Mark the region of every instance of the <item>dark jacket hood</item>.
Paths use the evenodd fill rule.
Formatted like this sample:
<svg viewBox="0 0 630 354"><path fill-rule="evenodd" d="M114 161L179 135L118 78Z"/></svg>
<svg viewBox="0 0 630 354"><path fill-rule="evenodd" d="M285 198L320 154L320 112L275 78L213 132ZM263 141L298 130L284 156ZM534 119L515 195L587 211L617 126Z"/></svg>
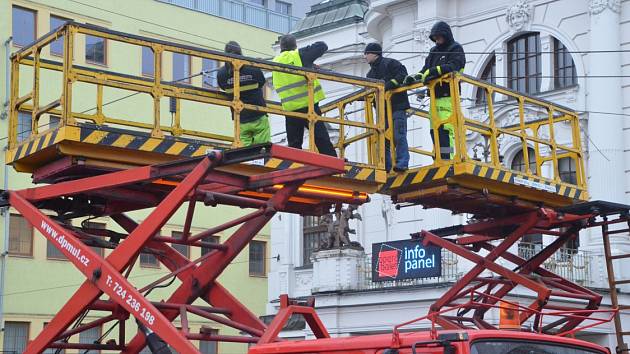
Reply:
<svg viewBox="0 0 630 354"><path fill-rule="evenodd" d="M454 40L454 39L451 28L447 23L443 21L439 21L433 25L429 38L433 41L435 42L435 37L436 35L440 35L444 37L446 41L445 45L450 45Z"/></svg>

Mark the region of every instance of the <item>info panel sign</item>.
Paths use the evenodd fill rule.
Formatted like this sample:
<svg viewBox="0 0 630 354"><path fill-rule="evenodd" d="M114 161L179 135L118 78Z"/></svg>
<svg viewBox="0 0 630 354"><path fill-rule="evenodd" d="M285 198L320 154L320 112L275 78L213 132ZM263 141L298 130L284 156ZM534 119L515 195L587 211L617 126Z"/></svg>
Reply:
<svg viewBox="0 0 630 354"><path fill-rule="evenodd" d="M372 282L405 279L439 277L441 274L441 248L436 246L425 246L418 240L402 240L372 244Z"/></svg>

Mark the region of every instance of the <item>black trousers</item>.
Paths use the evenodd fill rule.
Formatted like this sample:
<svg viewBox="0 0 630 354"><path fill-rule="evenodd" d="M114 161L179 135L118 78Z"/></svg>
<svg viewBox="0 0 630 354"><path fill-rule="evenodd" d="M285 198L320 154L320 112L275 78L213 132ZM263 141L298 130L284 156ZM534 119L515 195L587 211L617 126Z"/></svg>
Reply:
<svg viewBox="0 0 630 354"><path fill-rule="evenodd" d="M444 126L440 126L438 129L438 133L440 145L440 155L443 160L451 160L451 152L453 151L453 147L450 144L450 138L449 131L444 128ZM435 144L435 140L434 131L431 127L431 137L434 146Z"/></svg>
<svg viewBox="0 0 630 354"><path fill-rule="evenodd" d="M289 147L302 149L304 129L308 129L308 121L303 119L290 117L286 117L285 121L287 137ZM337 157L336 151L332 143L328 132L324 122L319 121L315 123L315 144L319 152L319 153L331 156ZM315 105L314 110L318 115L322 115L321 111L317 103ZM294 111L301 113L308 113L308 107Z"/></svg>

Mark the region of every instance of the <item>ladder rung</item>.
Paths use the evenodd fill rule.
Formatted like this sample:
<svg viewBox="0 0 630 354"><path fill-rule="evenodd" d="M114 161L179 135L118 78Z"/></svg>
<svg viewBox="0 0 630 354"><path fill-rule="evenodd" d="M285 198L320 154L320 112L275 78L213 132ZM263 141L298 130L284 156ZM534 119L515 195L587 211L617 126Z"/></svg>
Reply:
<svg viewBox="0 0 630 354"><path fill-rule="evenodd" d="M607 234L611 235L615 234L626 233L630 233L630 229L620 229L622 230L618 230L608 231Z"/></svg>
<svg viewBox="0 0 630 354"><path fill-rule="evenodd" d="M615 286L616 285L619 285L630 284L630 280L621 280L619 281L614 281Z"/></svg>
<svg viewBox="0 0 630 354"><path fill-rule="evenodd" d="M619 305L618 308L620 310L625 310L630 309L630 305Z"/></svg>
<svg viewBox="0 0 630 354"><path fill-rule="evenodd" d="M621 254L623 255L619 255L611 256L610 259L613 260L626 258L630 258L630 254Z"/></svg>

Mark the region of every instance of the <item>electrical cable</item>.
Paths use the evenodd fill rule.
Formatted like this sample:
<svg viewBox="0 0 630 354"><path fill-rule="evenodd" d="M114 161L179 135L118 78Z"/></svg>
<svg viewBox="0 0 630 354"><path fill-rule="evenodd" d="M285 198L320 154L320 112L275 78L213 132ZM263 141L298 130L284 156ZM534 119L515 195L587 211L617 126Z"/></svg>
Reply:
<svg viewBox="0 0 630 354"><path fill-rule="evenodd" d="M37 293L52 290L62 289L63 288L74 287L82 285L84 283L75 283L73 284L69 284L52 287L41 288L15 292L11 293L6 293L0 296L9 296L26 294ZM135 279L149 277L164 275L169 274L173 272L168 271L168 272L153 273L147 274L143 274L134 276L130 276L129 279ZM239 264L250 263L249 261L240 261L236 262L230 262L229 265ZM277 259L277 255L276 257L265 257L265 260Z"/></svg>
<svg viewBox="0 0 630 354"><path fill-rule="evenodd" d="M571 54L596 54L619 53L625 53L630 52L630 50L618 49L620 50L597 50L555 51L468 51L464 50L464 54L471 55L480 55L499 54L503 55L518 54L530 55L545 54L562 54L566 53ZM451 52L445 51L397 51L393 50L387 51L383 50L382 54L451 54ZM330 50L325 53L338 54L364 54L364 50Z"/></svg>

